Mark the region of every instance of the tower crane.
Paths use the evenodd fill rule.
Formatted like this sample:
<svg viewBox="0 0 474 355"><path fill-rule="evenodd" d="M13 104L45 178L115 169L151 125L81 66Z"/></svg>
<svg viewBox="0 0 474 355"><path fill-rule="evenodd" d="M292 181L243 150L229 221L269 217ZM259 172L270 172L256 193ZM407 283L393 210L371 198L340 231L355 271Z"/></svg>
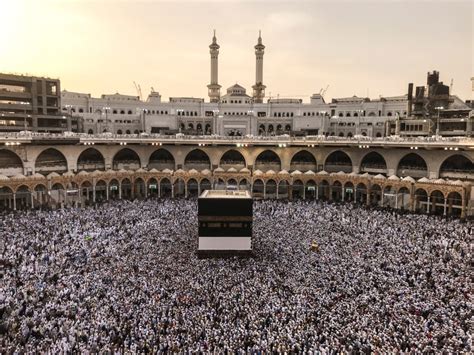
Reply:
<svg viewBox="0 0 474 355"><path fill-rule="evenodd" d="M142 101L142 93L140 85L138 84L134 81L133 82L138 95L140 101Z"/></svg>

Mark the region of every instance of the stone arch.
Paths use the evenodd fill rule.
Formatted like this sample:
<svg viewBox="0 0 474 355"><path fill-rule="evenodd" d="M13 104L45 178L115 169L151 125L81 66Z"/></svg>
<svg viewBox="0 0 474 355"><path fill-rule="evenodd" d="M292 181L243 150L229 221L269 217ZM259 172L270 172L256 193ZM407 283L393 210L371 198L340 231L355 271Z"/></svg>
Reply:
<svg viewBox="0 0 474 355"><path fill-rule="evenodd" d="M277 183L275 180L271 179L270 179L265 183L266 198L270 198L273 199L277 197L276 192L277 194Z"/></svg>
<svg viewBox="0 0 474 355"><path fill-rule="evenodd" d="M182 178L178 178L173 182L174 197L185 197L185 192L186 186L185 182Z"/></svg>
<svg viewBox="0 0 474 355"><path fill-rule="evenodd" d="M324 170L328 172L337 172L342 171L346 173L352 172L352 161L348 154L341 150L337 150L330 153L327 157L324 164Z"/></svg>
<svg viewBox="0 0 474 355"><path fill-rule="evenodd" d="M159 185L157 178L153 177L150 177L146 183L147 192L148 196L153 197L158 197Z"/></svg>
<svg viewBox="0 0 474 355"><path fill-rule="evenodd" d="M263 198L264 196L264 184L263 180L259 179L257 179L253 182L252 191L252 195L255 197L259 198Z"/></svg>
<svg viewBox="0 0 474 355"><path fill-rule="evenodd" d="M294 181L293 182L291 186L291 195L292 199L302 199L304 194L304 188L305 190L304 183L300 180L299 179Z"/></svg>
<svg viewBox="0 0 474 355"><path fill-rule="evenodd" d="M447 214L450 215L460 216L463 208L462 204L463 204L462 198L461 194L455 191L451 191L447 196Z"/></svg>
<svg viewBox="0 0 474 355"><path fill-rule="evenodd" d="M354 184L350 181L347 181L344 185L343 187L344 191L344 201L347 202L351 202L354 200L355 192Z"/></svg>
<svg viewBox="0 0 474 355"><path fill-rule="evenodd" d="M364 183L360 183L356 185L355 192L355 201L361 204L366 203L367 201L367 187Z"/></svg>
<svg viewBox="0 0 474 355"><path fill-rule="evenodd" d="M199 185L198 181L194 178L192 178L187 181L187 193L188 197L198 197L199 189Z"/></svg>
<svg viewBox="0 0 474 355"><path fill-rule="evenodd" d="M94 148L88 148L82 151L77 160L77 170L80 171L84 170L85 171L105 170L105 160L101 152Z"/></svg>
<svg viewBox="0 0 474 355"><path fill-rule="evenodd" d="M4 186L0 188L0 209L3 210L9 209L13 209L13 191L10 187Z"/></svg>
<svg viewBox="0 0 474 355"><path fill-rule="evenodd" d="M133 197L132 194L132 183L130 179L128 178L123 178L120 184L121 192L121 198L124 199L130 199Z"/></svg>
<svg viewBox="0 0 474 355"><path fill-rule="evenodd" d="M291 158L290 167L290 171L298 170L304 172L311 170L315 172L317 171L317 162L313 154L306 150L300 150Z"/></svg>
<svg viewBox="0 0 474 355"><path fill-rule="evenodd" d="M13 176L19 174L24 174L23 167L23 163L20 157L14 152L10 150L4 149L0 149L0 175Z"/></svg>
<svg viewBox="0 0 474 355"><path fill-rule="evenodd" d="M256 157L254 166L255 170L260 170L264 172L271 170L277 172L281 170L281 160L277 153L271 150L264 150Z"/></svg>
<svg viewBox="0 0 474 355"><path fill-rule="evenodd" d="M402 157L398 163L397 168L397 175L401 177L412 176L410 177L416 178L427 177L428 173L428 169L426 161L419 155L415 153L409 153Z"/></svg>
<svg viewBox="0 0 474 355"><path fill-rule="evenodd" d="M154 168L160 170L168 169L175 170L176 162L175 164L175 159L172 153L166 149L161 148L154 151L150 156L148 162L148 168L150 169Z"/></svg>
<svg viewBox="0 0 474 355"><path fill-rule="evenodd" d="M360 166L360 173L368 173L376 175L377 174L387 175L387 164L384 157L378 152L373 151L368 153L362 158Z"/></svg>
<svg viewBox="0 0 474 355"><path fill-rule="evenodd" d="M242 180L241 178L238 184L239 188L239 190L249 190L248 180L246 178L242 178Z"/></svg>
<svg viewBox="0 0 474 355"><path fill-rule="evenodd" d="M282 180L281 179L278 185L278 196L277 198L285 199L289 198L289 184L287 180L285 179Z"/></svg>
<svg viewBox="0 0 474 355"><path fill-rule="evenodd" d="M107 198L107 187L108 189L107 183L103 180L101 179L96 182L95 185L96 201L101 202L101 201L105 201Z"/></svg>
<svg viewBox="0 0 474 355"><path fill-rule="evenodd" d="M428 196L429 196L426 190L422 188L419 188L415 191L414 196L414 210L418 212L426 212L426 205L428 202Z"/></svg>
<svg viewBox="0 0 474 355"><path fill-rule="evenodd" d="M114 170L118 170L122 169L129 170L135 170L139 169L141 164L139 155L133 150L128 148L123 148L116 153L113 158L112 162L112 166Z"/></svg>
<svg viewBox="0 0 474 355"><path fill-rule="evenodd" d="M463 155L459 154L455 154L448 157L443 161L440 167L439 171L439 175L441 178L458 179L474 179L474 163L470 159Z"/></svg>
<svg viewBox="0 0 474 355"><path fill-rule="evenodd" d="M435 190L430 193L430 212L434 214L441 215L443 214L444 210L444 203L445 197L443 193L439 190Z"/></svg>
<svg viewBox="0 0 474 355"><path fill-rule="evenodd" d="M47 175L52 172L63 173L67 171L68 169L67 161L64 155L58 150L54 148L47 148L40 153L37 157L35 161L35 172L40 174Z"/></svg>
<svg viewBox="0 0 474 355"><path fill-rule="evenodd" d="M172 185L170 179L166 178L162 178L159 182L160 196L163 197L171 197L172 195Z"/></svg>
<svg viewBox="0 0 474 355"><path fill-rule="evenodd" d="M305 199L314 199L316 196L316 183L313 179L309 179L311 180L306 181L305 188Z"/></svg>
<svg viewBox="0 0 474 355"><path fill-rule="evenodd" d="M146 194L146 184L143 178L139 177L135 179L133 184L134 188L134 196L137 198L144 198Z"/></svg>
<svg viewBox="0 0 474 355"><path fill-rule="evenodd" d="M238 170L242 169L242 168L246 167L246 162L245 158L242 153L234 149L231 149L225 152L224 152L220 159L219 164L219 166L226 170L230 168L234 168Z"/></svg>
<svg viewBox="0 0 474 355"><path fill-rule="evenodd" d="M200 191L203 192L206 190L210 190L212 189L212 185L210 180L206 178L205 178L200 181Z"/></svg>
<svg viewBox="0 0 474 355"><path fill-rule="evenodd" d="M211 168L211 164L209 155L202 150L200 149L194 149L187 154L184 161L184 169L188 170L193 169L200 171Z"/></svg>

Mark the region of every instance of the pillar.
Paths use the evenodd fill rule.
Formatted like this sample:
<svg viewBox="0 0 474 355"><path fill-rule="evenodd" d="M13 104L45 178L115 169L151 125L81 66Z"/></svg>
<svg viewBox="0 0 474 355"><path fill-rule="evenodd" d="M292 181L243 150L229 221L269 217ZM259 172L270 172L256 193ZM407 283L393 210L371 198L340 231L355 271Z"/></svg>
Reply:
<svg viewBox="0 0 474 355"><path fill-rule="evenodd" d="M172 195L172 198L174 198L174 183L172 183L171 188L172 192L171 190Z"/></svg>
<svg viewBox="0 0 474 355"><path fill-rule="evenodd" d="M279 184L277 180L276 189L276 199L279 199Z"/></svg>
<svg viewBox="0 0 474 355"><path fill-rule="evenodd" d="M185 180L184 184L185 192L185 198L189 197L188 196L188 184Z"/></svg>
<svg viewBox="0 0 474 355"><path fill-rule="evenodd" d="M109 198L109 186L110 185L106 184L106 199L108 202Z"/></svg>
<svg viewBox="0 0 474 355"><path fill-rule="evenodd" d="M30 200L31 204L30 207L32 210L34 207L34 203L33 194L34 193L30 192Z"/></svg>
<svg viewBox="0 0 474 355"><path fill-rule="evenodd" d="M381 199L380 206L383 207L384 203L384 192L385 191L381 190Z"/></svg>
<svg viewBox="0 0 474 355"><path fill-rule="evenodd" d="M319 200L319 185L316 185L316 200Z"/></svg>
<svg viewBox="0 0 474 355"><path fill-rule="evenodd" d="M97 202L96 201L96 186L94 183L93 188L93 203Z"/></svg>
<svg viewBox="0 0 474 355"><path fill-rule="evenodd" d="M122 184L120 180L119 184L118 188L119 186L119 199L122 199Z"/></svg>
<svg viewBox="0 0 474 355"><path fill-rule="evenodd" d="M16 210L16 194L17 193L13 192L13 209Z"/></svg>
<svg viewBox="0 0 474 355"><path fill-rule="evenodd" d="M266 199L266 183L264 180L263 184L264 182L264 186L262 187L264 187L263 192L263 198Z"/></svg>
<svg viewBox="0 0 474 355"><path fill-rule="evenodd" d="M304 201L306 197L305 194L306 190L306 186L307 185L303 184L303 199Z"/></svg>
<svg viewBox="0 0 474 355"><path fill-rule="evenodd" d="M447 200L448 199L444 198L443 214L443 216L446 216L447 208Z"/></svg>
<svg viewBox="0 0 474 355"><path fill-rule="evenodd" d="M465 217L466 208L465 199L465 194L463 190L462 196L462 200L461 207L462 205L461 214L461 218L464 219Z"/></svg>

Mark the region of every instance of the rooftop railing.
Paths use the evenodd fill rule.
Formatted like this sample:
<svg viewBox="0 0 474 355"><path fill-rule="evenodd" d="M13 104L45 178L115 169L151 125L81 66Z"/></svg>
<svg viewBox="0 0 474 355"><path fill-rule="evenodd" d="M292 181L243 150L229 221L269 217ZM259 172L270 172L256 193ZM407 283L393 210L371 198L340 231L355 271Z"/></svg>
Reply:
<svg viewBox="0 0 474 355"><path fill-rule="evenodd" d="M417 143L421 144L438 143L455 143L474 144L474 138L462 136L454 137L433 136L427 137L402 137L398 136L376 137L369 137L360 135L351 137L323 136L325 135L293 137L288 135L270 136L254 136L250 135L244 136L197 135L189 135L179 134L173 135L151 134L113 134L109 133L95 134L66 132L62 133L43 133L25 131L21 132L0 132L0 140L6 140L15 139L19 140L46 139L63 140L76 139L87 141L97 140L100 141L111 141L142 140L147 143L151 140L170 141L216 141L241 143L250 142L268 142L299 143L309 142L308 144L315 142L318 143L332 142L369 144L372 143Z"/></svg>

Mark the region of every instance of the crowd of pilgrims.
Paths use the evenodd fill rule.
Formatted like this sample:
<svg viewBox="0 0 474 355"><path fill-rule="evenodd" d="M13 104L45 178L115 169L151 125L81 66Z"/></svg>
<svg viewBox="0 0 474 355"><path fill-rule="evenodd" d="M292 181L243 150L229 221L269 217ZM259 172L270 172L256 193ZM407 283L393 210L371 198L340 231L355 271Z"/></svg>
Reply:
<svg viewBox="0 0 474 355"><path fill-rule="evenodd" d="M89 208L17 212L0 216L0 353L47 352L171 353L180 352L220 353L227 352L315 352L416 352L472 352L472 260L471 247L474 225L470 222L366 208L349 204L336 204L314 201L254 201L254 258L198 259L195 252L197 247L197 200L167 200L115 201ZM313 242L319 244L319 251L310 250Z"/></svg>

